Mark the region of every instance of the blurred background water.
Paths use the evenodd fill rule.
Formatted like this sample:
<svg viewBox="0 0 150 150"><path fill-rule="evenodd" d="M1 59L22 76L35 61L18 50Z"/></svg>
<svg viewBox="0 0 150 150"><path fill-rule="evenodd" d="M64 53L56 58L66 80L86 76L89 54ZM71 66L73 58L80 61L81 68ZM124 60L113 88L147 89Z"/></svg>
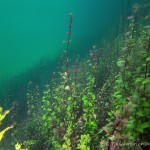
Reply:
<svg viewBox="0 0 150 150"><path fill-rule="evenodd" d="M93 0L95 1L87 0L69 0L71 1L63 0L64 1L58 0L13 0L15 1L7 0L1 0L0 3L0 98L2 93L8 89L8 84L13 81L15 86L21 84L25 84L31 80L33 81L43 83L39 80L41 72L42 73L47 75L46 81L49 77L50 79L50 74L58 67L59 58L66 45L62 42L67 39L67 35L64 33L68 31L69 13L73 13L73 23L71 39L72 40L71 45L69 51L69 58L74 59L80 54L80 58L84 58L91 48L95 44L99 46L103 39L107 39L114 34L117 34L117 29L122 20L123 22L130 13L133 3L143 3L148 0L101 0Z"/></svg>
<svg viewBox="0 0 150 150"><path fill-rule="evenodd" d="M100 40L107 33L105 33L112 23L118 20L121 14L121 0L115 0L112 1L108 0L93 0L95 1L87 0L73 0L69 1L65 0L62 1L58 0L13 0L1 0L0 3L0 78L6 77L10 77L18 74L30 68L41 59L46 57L53 60L59 55L63 47L62 41L66 39L65 33L68 29L68 15L71 11L73 14L73 21L72 48L72 52L77 53L86 53L91 45L96 41Z"/></svg>

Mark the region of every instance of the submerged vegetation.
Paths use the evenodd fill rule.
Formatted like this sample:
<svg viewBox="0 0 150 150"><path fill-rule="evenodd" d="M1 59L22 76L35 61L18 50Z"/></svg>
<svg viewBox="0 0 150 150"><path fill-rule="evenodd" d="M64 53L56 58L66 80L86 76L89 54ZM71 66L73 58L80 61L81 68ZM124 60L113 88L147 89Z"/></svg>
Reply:
<svg viewBox="0 0 150 150"><path fill-rule="evenodd" d="M0 108L0 126L2 124L2 120L5 119L6 115L9 114L10 110L8 110L3 113L3 110L1 106ZM6 128L1 131L0 132L0 142L4 136L5 132L14 127L12 126L10 126Z"/></svg>
<svg viewBox="0 0 150 150"><path fill-rule="evenodd" d="M69 57L69 48L71 40L71 34L73 17L70 13L69 30L67 33L68 38L65 42L66 48L61 58L61 64L58 72L53 72L51 84L46 84L44 89L42 92L43 87L36 86L30 81L28 85L26 97L26 104L22 101L12 103L13 107L11 113L12 117L5 122L5 124L12 123L15 125L7 128L0 132L0 150L2 146L6 150L13 149L21 150L25 149L32 150L112 150L136 150L148 150L150 147L150 67L150 17L149 13L150 7L149 3L143 6L136 4L133 7L133 14L127 17L126 26L122 28L123 27L118 26L117 36L114 37L102 44L102 48L98 48L95 44L92 48L88 57L82 60L78 57L73 64ZM2 109L0 106L0 126L2 121L9 112L9 110L2 114ZM1 142L1 140L5 131L13 127L11 130ZM24 120L21 115L23 115Z"/></svg>

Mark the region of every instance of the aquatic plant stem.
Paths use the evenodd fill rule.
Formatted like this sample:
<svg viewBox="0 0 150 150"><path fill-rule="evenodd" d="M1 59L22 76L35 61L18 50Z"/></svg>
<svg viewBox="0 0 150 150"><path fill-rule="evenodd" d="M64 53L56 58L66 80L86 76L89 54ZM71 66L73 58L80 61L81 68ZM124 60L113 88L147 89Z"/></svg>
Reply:
<svg viewBox="0 0 150 150"><path fill-rule="evenodd" d="M72 26L72 20L73 16L71 12L69 16L70 17L69 26L69 31L67 32L68 36L68 38L66 42L67 42L66 51L66 71L68 78L69 76L68 68L69 66L69 60L68 53L71 40L70 41L71 36Z"/></svg>

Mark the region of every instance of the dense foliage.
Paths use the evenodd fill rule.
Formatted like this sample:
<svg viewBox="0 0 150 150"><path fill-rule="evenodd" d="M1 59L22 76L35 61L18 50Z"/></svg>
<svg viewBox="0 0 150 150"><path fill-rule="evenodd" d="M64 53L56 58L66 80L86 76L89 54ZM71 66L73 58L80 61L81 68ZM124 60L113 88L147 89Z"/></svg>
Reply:
<svg viewBox="0 0 150 150"><path fill-rule="evenodd" d="M29 82L27 96L27 109L26 119L17 124L18 116L17 110L13 109L16 114L13 119L16 120L16 126L11 141L13 145L18 141L19 143L23 143L22 146L32 150L73 150L77 149L82 150L122 150L131 149L135 150L141 149L148 150L150 146L150 78L150 15L147 15L147 11L150 7L149 3L143 6L136 4L133 7L133 13L127 19L125 28L118 28L118 33L116 37L103 43L103 48L97 48L96 44L92 48L88 57L83 60L77 58L75 62L71 64L68 53L71 40L72 18L72 14L70 14L69 31L67 32L68 38L65 42L66 48L62 57L61 62L60 71L52 74L52 84L46 84L42 97L38 86L32 85L32 82ZM17 145L21 148L20 144Z"/></svg>

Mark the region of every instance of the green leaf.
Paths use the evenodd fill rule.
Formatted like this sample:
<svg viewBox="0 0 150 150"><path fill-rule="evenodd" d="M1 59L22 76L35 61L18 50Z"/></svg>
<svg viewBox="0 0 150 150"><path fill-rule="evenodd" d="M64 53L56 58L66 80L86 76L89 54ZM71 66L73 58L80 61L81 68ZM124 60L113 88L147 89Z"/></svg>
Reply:
<svg viewBox="0 0 150 150"><path fill-rule="evenodd" d="M101 128L98 133L101 134L103 131Z"/></svg>
<svg viewBox="0 0 150 150"><path fill-rule="evenodd" d="M12 128L14 127L12 126L6 128L0 132L0 141L1 141L6 131L7 131Z"/></svg>
<svg viewBox="0 0 150 150"><path fill-rule="evenodd" d="M83 119L87 121L88 116L85 112L83 115Z"/></svg>
<svg viewBox="0 0 150 150"><path fill-rule="evenodd" d="M92 106L92 103L88 102L88 106Z"/></svg>
<svg viewBox="0 0 150 150"><path fill-rule="evenodd" d="M91 83L94 83L95 82L94 78L91 78Z"/></svg>
<svg viewBox="0 0 150 150"><path fill-rule="evenodd" d="M5 118L8 113L9 115L10 110L6 110L2 115L2 110L3 110L1 106L0 108L0 113L1 111L0 118L0 122Z"/></svg>
<svg viewBox="0 0 150 150"><path fill-rule="evenodd" d="M96 129L97 127L96 123L93 121L91 121L90 120L89 125L91 129Z"/></svg>
<svg viewBox="0 0 150 150"><path fill-rule="evenodd" d="M122 98L122 95L116 95L115 97L118 99Z"/></svg>
<svg viewBox="0 0 150 150"><path fill-rule="evenodd" d="M118 91L114 93L113 96L117 95L121 93L121 91Z"/></svg>
<svg viewBox="0 0 150 150"><path fill-rule="evenodd" d="M136 131L138 131L142 133L143 133L143 127L142 129L141 125L138 125L136 129Z"/></svg>
<svg viewBox="0 0 150 150"><path fill-rule="evenodd" d="M134 136L130 136L129 139L131 140L135 140L137 138Z"/></svg>
<svg viewBox="0 0 150 150"><path fill-rule="evenodd" d="M48 121L50 122L52 120L51 117L48 117L47 120Z"/></svg>
<svg viewBox="0 0 150 150"><path fill-rule="evenodd" d="M76 101L72 104L76 105L78 103Z"/></svg>
<svg viewBox="0 0 150 150"><path fill-rule="evenodd" d="M68 100L71 100L71 97L68 97Z"/></svg>
<svg viewBox="0 0 150 150"><path fill-rule="evenodd" d="M145 107L144 111L143 109L144 113L145 116L150 114L150 109L147 107Z"/></svg>
<svg viewBox="0 0 150 150"><path fill-rule="evenodd" d="M137 108L139 106L137 104L133 104L132 106L133 108Z"/></svg>
<svg viewBox="0 0 150 150"><path fill-rule="evenodd" d="M146 129L144 128L149 128L150 126L150 122L145 122L141 124L141 128Z"/></svg>
<svg viewBox="0 0 150 150"><path fill-rule="evenodd" d="M92 100L95 100L95 96L96 95L92 94L91 95Z"/></svg>
<svg viewBox="0 0 150 150"><path fill-rule="evenodd" d="M85 105L88 105L88 100L85 99L84 102Z"/></svg>
<svg viewBox="0 0 150 150"><path fill-rule="evenodd" d="M147 56L146 61L150 61L150 57L148 57Z"/></svg>
<svg viewBox="0 0 150 150"><path fill-rule="evenodd" d="M150 107L150 103L147 101L143 101L145 102L141 105L145 107Z"/></svg>
<svg viewBox="0 0 150 150"><path fill-rule="evenodd" d="M0 107L0 114L2 114L3 109L4 108Z"/></svg>
<svg viewBox="0 0 150 150"><path fill-rule="evenodd" d="M143 78L138 78L135 80L135 84L136 82L137 84L142 82L143 80Z"/></svg>
<svg viewBox="0 0 150 150"><path fill-rule="evenodd" d="M134 129L135 128L135 124L133 123L129 123L125 126L130 129Z"/></svg>
<svg viewBox="0 0 150 150"><path fill-rule="evenodd" d="M150 84L150 77L145 79L144 79L142 83L142 85L146 84Z"/></svg>
<svg viewBox="0 0 150 150"><path fill-rule="evenodd" d="M112 113L110 112L107 113L109 114L107 115L112 116Z"/></svg>
<svg viewBox="0 0 150 150"><path fill-rule="evenodd" d="M71 106L68 106L67 109L67 111L70 111L71 110Z"/></svg>
<svg viewBox="0 0 150 150"><path fill-rule="evenodd" d="M117 66L121 68L123 68L125 65L125 61L124 60L120 60L117 62Z"/></svg>
<svg viewBox="0 0 150 150"><path fill-rule="evenodd" d="M46 118L46 115L43 115L42 119L45 120L46 120L47 116Z"/></svg>
<svg viewBox="0 0 150 150"><path fill-rule="evenodd" d="M123 82L121 79L120 80L116 80L117 85L118 84L122 84Z"/></svg>
<svg viewBox="0 0 150 150"><path fill-rule="evenodd" d="M144 115L143 110L141 108L137 113L138 116L143 117Z"/></svg>
<svg viewBox="0 0 150 150"><path fill-rule="evenodd" d="M85 94L82 98L83 101L87 99L87 96Z"/></svg>

